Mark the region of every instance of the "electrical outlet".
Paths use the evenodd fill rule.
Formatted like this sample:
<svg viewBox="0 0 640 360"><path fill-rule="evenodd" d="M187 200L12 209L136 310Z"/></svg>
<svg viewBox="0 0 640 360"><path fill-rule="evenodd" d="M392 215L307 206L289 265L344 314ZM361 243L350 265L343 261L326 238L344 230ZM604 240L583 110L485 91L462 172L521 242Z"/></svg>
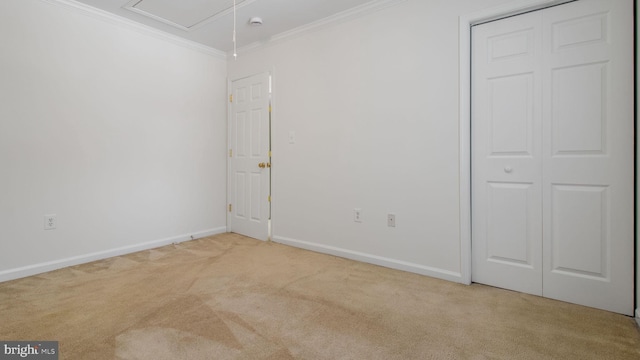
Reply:
<svg viewBox="0 0 640 360"><path fill-rule="evenodd" d="M396 225L396 215L394 214L388 214L387 219L387 226L390 227L395 227Z"/></svg>
<svg viewBox="0 0 640 360"><path fill-rule="evenodd" d="M354 222L362 222L362 209L358 208L354 208Z"/></svg>
<svg viewBox="0 0 640 360"><path fill-rule="evenodd" d="M57 223L56 214L51 214L47 215L44 215L44 229L47 230L51 230L56 229Z"/></svg>

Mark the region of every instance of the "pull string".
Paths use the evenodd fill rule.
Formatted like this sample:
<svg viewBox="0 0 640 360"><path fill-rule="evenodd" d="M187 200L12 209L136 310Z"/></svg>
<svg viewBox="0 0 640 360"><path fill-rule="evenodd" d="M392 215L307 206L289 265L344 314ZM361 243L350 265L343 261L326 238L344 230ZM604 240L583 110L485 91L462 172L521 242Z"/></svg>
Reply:
<svg viewBox="0 0 640 360"><path fill-rule="evenodd" d="M233 43L233 53L234 59L237 59L236 39L236 0L234 0L233 3L233 39L232 37Z"/></svg>

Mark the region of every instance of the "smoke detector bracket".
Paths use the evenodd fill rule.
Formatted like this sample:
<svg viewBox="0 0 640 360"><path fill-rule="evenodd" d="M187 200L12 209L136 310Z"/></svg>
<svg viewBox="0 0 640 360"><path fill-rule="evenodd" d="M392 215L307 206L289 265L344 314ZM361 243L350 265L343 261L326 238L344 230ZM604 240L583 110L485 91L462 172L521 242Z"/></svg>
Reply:
<svg viewBox="0 0 640 360"><path fill-rule="evenodd" d="M253 26L259 26L263 24L263 22L262 18L258 17L251 17L249 21L249 24Z"/></svg>

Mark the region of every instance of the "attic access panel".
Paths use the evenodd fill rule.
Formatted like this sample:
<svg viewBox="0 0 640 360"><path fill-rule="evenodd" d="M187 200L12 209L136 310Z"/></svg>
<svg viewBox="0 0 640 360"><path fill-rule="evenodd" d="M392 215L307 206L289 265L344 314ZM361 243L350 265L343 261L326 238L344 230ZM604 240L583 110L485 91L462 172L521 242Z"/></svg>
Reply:
<svg viewBox="0 0 640 360"><path fill-rule="evenodd" d="M189 31L232 12L233 10L233 0L182 0L178 1L174 0L133 0L126 4L123 8L137 13L173 26L182 30ZM256 0L236 0L236 7L246 5Z"/></svg>

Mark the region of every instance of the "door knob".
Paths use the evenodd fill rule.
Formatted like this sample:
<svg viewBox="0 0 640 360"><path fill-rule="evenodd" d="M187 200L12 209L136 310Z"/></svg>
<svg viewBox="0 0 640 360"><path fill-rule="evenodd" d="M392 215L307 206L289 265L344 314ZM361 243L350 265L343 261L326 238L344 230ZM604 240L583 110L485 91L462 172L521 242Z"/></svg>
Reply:
<svg viewBox="0 0 640 360"><path fill-rule="evenodd" d="M262 162L258 164L258 167L261 168L265 168L266 166L267 165L263 162Z"/></svg>
<svg viewBox="0 0 640 360"><path fill-rule="evenodd" d="M506 173L510 173L514 170L509 166L507 166L504 168L504 172Z"/></svg>

